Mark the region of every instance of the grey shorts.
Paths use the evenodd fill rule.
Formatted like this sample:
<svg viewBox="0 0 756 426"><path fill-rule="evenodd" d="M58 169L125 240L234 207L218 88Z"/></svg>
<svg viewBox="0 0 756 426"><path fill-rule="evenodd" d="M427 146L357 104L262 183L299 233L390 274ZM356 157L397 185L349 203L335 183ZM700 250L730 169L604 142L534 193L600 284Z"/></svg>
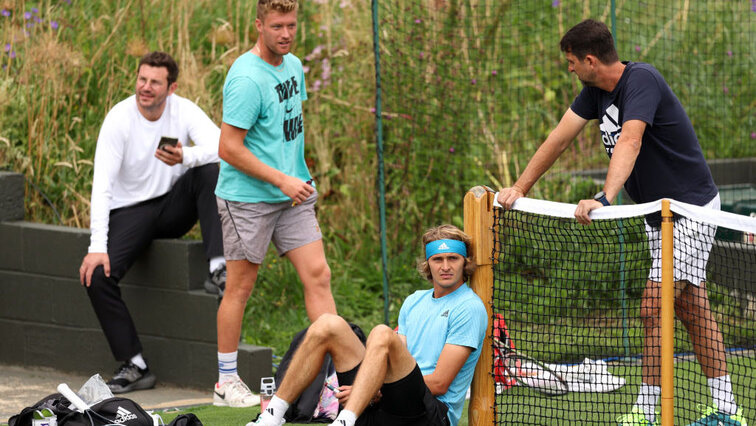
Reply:
<svg viewBox="0 0 756 426"><path fill-rule="evenodd" d="M319 194L315 191L304 203L293 206L291 201L276 203L251 203L228 201L217 197L217 204L222 226L224 255L227 260L246 260L255 264L261 264L272 240L280 257L292 250L322 239L322 235L316 217L314 207Z"/></svg>
<svg viewBox="0 0 756 426"><path fill-rule="evenodd" d="M717 229L716 225L695 221L685 217L682 217L675 221L673 226L674 278L674 282L687 281L696 286L706 281L706 269L710 252L712 247ZM648 280L655 282L661 282L661 227L651 227L646 221L646 231L648 238L652 261L652 267L649 273ZM720 198L718 194L704 207L716 210L720 210Z"/></svg>

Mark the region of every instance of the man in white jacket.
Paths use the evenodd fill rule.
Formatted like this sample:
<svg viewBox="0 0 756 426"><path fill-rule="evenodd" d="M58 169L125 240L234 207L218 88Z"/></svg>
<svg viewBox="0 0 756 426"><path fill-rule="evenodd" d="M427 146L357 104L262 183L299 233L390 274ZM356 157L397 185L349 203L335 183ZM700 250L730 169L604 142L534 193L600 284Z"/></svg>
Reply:
<svg viewBox="0 0 756 426"><path fill-rule="evenodd" d="M222 295L225 287L225 262L223 257L222 234L214 194L218 173L218 157L219 129L197 105L173 93L177 89L178 66L171 56L162 52L151 52L141 58L138 68L135 94L115 105L106 116L99 134L94 162L94 174L91 198L91 243L79 271L81 283L85 286L93 307L116 359L123 362L108 385L115 394L154 387L155 380L142 355L142 347L131 316L122 298L118 284L139 255L157 238L177 238L187 233L199 219L206 254L210 264L210 273L205 285L207 290Z"/></svg>

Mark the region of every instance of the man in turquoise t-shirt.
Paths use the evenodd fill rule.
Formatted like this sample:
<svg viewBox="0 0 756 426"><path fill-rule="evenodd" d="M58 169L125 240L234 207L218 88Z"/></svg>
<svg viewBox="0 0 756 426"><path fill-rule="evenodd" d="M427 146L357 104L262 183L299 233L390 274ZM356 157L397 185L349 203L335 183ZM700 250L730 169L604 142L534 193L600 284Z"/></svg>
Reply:
<svg viewBox="0 0 756 426"><path fill-rule="evenodd" d="M424 256L418 270L432 284L432 288L415 292L406 299L400 311L398 333L384 325L375 326L364 347L347 322L337 315L323 315L309 327L290 364L298 367L289 369L276 393L258 419L246 426L281 426L284 422L284 414L288 408L316 377L326 354L331 355L340 385L336 394L344 408L331 426L375 426L390 425L413 426L456 426L461 416L467 389L470 385L487 328L487 311L480 298L465 284L475 270L470 237L454 226L443 225L432 229L423 234Z"/></svg>
<svg viewBox="0 0 756 426"><path fill-rule="evenodd" d="M292 262L303 284L307 315L312 322L325 313L337 314L330 288L330 270L325 257L320 229L315 214L317 191L304 159L304 132L301 102L307 98L301 61L290 52L297 28L297 0L259 0L255 24L259 35L255 46L236 60L229 71L223 89L223 116L219 148L221 164L216 193L223 234L224 253L227 263L226 289L217 314L219 378L214 390L214 404L219 406L246 407L259 404L259 397L253 394L237 374L237 351L245 306L254 286L259 268L272 240L280 256L285 256Z"/></svg>

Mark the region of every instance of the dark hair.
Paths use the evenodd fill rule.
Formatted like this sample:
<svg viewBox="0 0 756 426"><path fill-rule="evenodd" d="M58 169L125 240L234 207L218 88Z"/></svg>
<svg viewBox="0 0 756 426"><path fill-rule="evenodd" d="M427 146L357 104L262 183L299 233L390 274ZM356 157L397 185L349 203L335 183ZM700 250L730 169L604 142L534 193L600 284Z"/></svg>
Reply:
<svg viewBox="0 0 756 426"><path fill-rule="evenodd" d="M179 70L178 66L174 59L168 53L157 51L153 51L142 56L139 63L138 70L143 65L148 65L154 67L162 67L166 68L168 72L167 81L169 86L173 83L177 81Z"/></svg>
<svg viewBox="0 0 756 426"><path fill-rule="evenodd" d="M603 64L610 64L618 61L618 56L616 51L611 33L604 23L590 19L588 19L571 28L562 38L560 42L561 51L567 53L571 53L577 57L577 59L582 60L589 54L596 56Z"/></svg>
<svg viewBox="0 0 756 426"><path fill-rule="evenodd" d="M448 224L444 224L437 227L431 228L425 232L421 239L423 244L422 249L422 257L417 259L417 269L421 276L432 282L432 276L428 262L425 256L426 255L425 246L430 242L442 239L452 239L461 241L465 244L468 256L465 259L465 263L463 269L463 279L466 283L472 275L476 268L473 255L472 238L457 227Z"/></svg>

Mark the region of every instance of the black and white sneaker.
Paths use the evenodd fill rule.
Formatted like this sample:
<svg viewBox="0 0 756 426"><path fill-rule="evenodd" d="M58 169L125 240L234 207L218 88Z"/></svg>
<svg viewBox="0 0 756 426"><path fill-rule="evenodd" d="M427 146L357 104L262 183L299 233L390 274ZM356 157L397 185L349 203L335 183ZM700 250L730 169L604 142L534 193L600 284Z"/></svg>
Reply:
<svg viewBox="0 0 756 426"><path fill-rule="evenodd" d="M113 394L118 394L138 390L149 389L154 387L156 382L156 376L150 372L148 367L143 370L129 361L120 366L111 380L106 383Z"/></svg>
<svg viewBox="0 0 756 426"><path fill-rule="evenodd" d="M211 294L216 294L222 298L225 290L226 280L226 265L224 264L217 268L212 272L208 276L204 283L204 287L206 291Z"/></svg>

